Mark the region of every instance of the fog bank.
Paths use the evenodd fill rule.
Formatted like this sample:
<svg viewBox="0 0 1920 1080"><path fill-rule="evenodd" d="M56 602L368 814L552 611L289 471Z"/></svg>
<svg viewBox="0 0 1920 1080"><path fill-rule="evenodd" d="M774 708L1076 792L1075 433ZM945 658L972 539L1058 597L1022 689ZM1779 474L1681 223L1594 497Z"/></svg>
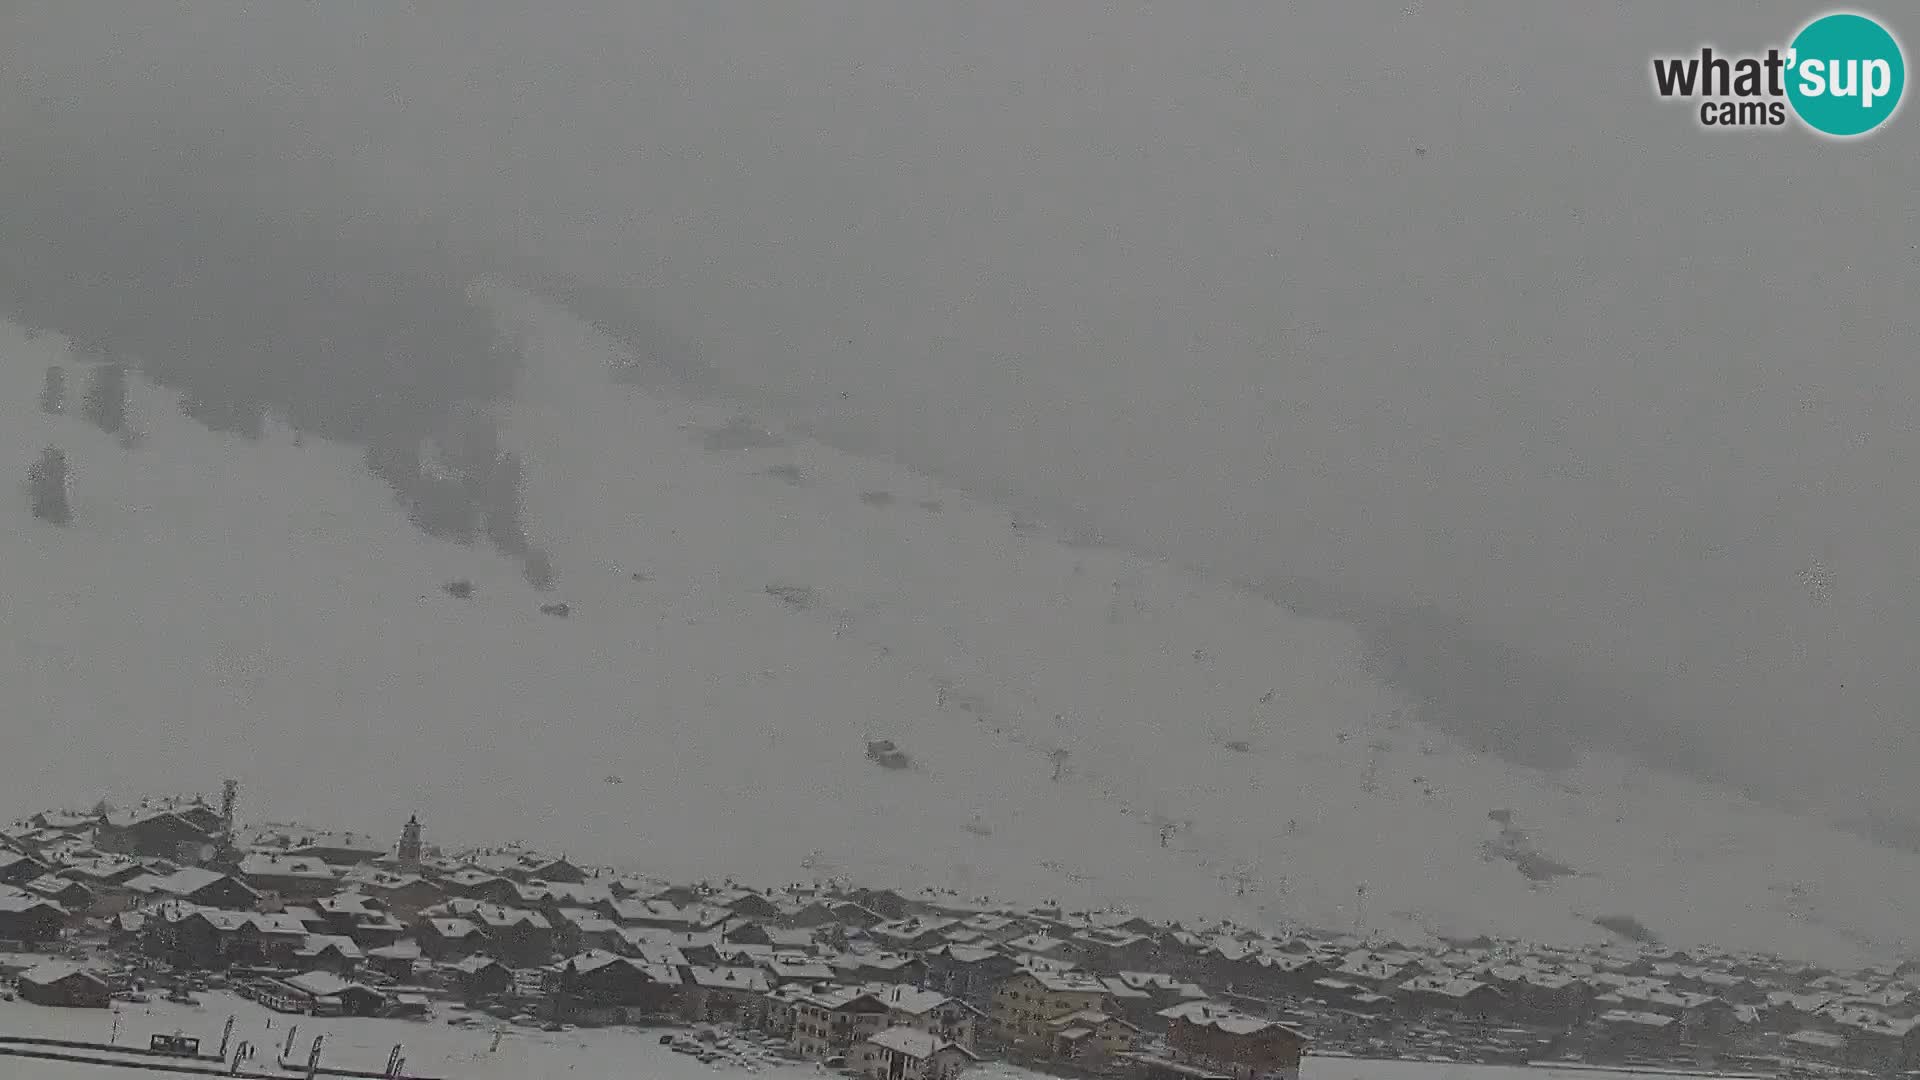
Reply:
<svg viewBox="0 0 1920 1080"><path fill-rule="evenodd" d="M1442 5L1015 5L984 3L580 3L522 9L498 3L243 6L238 4L21 5L4 18L4 298L30 321L111 335L176 373L365 442L434 425L456 402L497 392L512 358L483 339L456 286L478 267L575 285L575 300L683 381L726 389L811 430L1363 625L1382 671L1428 703L1430 718L1528 761L1563 763L1583 745L1625 747L1837 813L1920 817L1907 775L1916 760L1915 498L1903 482L1920 453L1902 401L1912 391L1915 131L1909 115L1858 147L1792 133L1711 137L1650 97L1646 57L1708 41L1745 49L1785 40L1806 12L1735 5L1501 13Z"/></svg>

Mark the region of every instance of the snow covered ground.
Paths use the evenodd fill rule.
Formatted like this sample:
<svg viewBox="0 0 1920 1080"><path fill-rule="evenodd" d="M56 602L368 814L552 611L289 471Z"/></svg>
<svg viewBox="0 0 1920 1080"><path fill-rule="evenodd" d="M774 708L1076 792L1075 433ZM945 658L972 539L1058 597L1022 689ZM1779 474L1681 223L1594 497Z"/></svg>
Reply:
<svg viewBox="0 0 1920 1080"><path fill-rule="evenodd" d="M77 517L65 530L33 520L21 495L0 502L0 677L9 713L0 782L6 812L158 789L215 790L223 775L240 779L244 810L391 834L415 810L442 843L518 839L664 874L784 882L827 874L1028 899L1123 903L1153 915L1223 914L1325 926L1595 939L1591 916L1632 915L1672 942L1715 942L1845 962L1908 942L1920 861L1683 779L1603 758L1561 775L1519 769L1448 743L1360 670L1351 632L1119 551L1071 546L904 470L801 441L714 436L737 417L727 407L650 398L607 377L615 347L573 318L519 295L496 293L503 319L525 334L531 354L505 437L526 458L528 520L560 572L556 593L535 593L509 559L419 535L353 450L272 431L258 444L212 433L179 416L169 393L136 383L131 445L36 405L45 366L71 362L59 340L0 324L0 461L19 474L49 442L68 452ZM1539 882L1484 849L1506 809L1534 851L1575 873ZM866 738L891 738L914 759L911 770L881 769L862 754ZM442 590L454 578L474 583L467 600Z"/></svg>
<svg viewBox="0 0 1920 1080"><path fill-rule="evenodd" d="M274 1014L255 1004L226 995L209 995L203 1007L189 1008L158 1002L150 1006L124 1006L118 1042L143 1047L151 1034L176 1032L199 1037L206 1052L216 1050L227 1015L237 1016L232 1042L251 1040L257 1048L256 1065L267 1062L284 1044L288 1023L298 1024L295 1059L303 1061L314 1036L324 1033L323 1063L338 1068L380 1070L394 1045L402 1045L408 1071L456 1080L524 1080L529 1077L647 1077L651 1080L824 1080L839 1076L810 1065L785 1065L754 1072L702 1063L658 1045L657 1034L624 1029L546 1033L511 1027L494 1049L492 1031L455 1029L442 1023L296 1017ZM1308 1058L1302 1080L1625 1080L1625 1073ZM16 1002L0 1004L0 1035L106 1041L113 1035L113 1017L104 1011L52 1009ZM48 1080L152 1080L158 1073L34 1060L30 1075ZM968 1080L1041 1080L1038 1074L1000 1063L989 1063L967 1073ZM0 1074L10 1067L26 1065L22 1059L0 1058Z"/></svg>

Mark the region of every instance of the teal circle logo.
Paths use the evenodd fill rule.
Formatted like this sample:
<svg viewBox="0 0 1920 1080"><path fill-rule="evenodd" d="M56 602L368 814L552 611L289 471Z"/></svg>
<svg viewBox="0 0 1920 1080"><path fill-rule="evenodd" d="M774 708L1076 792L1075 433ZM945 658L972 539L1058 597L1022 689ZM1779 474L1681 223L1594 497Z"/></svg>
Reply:
<svg viewBox="0 0 1920 1080"><path fill-rule="evenodd" d="M1791 43L1791 75L1787 91L1792 108L1805 124L1822 134L1842 138L1864 135L1885 123L1896 111L1903 95L1905 79L1904 56L1894 36L1877 21L1857 13L1834 13L1817 18L1802 28Z"/></svg>

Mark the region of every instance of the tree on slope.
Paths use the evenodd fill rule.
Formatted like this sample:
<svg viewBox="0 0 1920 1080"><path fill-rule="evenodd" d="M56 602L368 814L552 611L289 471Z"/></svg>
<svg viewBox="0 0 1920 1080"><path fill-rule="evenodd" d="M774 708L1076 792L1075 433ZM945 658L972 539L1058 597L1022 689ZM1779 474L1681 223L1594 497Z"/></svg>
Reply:
<svg viewBox="0 0 1920 1080"><path fill-rule="evenodd" d="M47 446L28 470L27 486L33 512L36 517L57 525L65 525L71 522L72 516L68 495L67 465L64 452L56 447Z"/></svg>

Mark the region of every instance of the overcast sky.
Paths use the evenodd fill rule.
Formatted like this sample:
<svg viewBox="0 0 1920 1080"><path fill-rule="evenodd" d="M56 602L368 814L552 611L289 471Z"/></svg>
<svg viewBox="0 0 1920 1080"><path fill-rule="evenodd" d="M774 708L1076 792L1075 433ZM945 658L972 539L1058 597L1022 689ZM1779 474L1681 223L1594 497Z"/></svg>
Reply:
<svg viewBox="0 0 1920 1080"><path fill-rule="evenodd" d="M799 425L1360 623L1437 719L1549 760L1573 745L1631 745L1854 815L1864 797L1920 823L1916 586L1920 430L1913 423L1916 119L1909 110L1867 143L1838 146L1799 131L1711 135L1651 95L1648 56L1711 42L1731 50L1781 44L1814 9L1740 4L1161 3L749 2L72 3L15 1L1 17L0 297L25 318L172 354L176 371L356 438L505 384L458 289L468 273L505 267L594 285L599 316L681 367Z"/></svg>

